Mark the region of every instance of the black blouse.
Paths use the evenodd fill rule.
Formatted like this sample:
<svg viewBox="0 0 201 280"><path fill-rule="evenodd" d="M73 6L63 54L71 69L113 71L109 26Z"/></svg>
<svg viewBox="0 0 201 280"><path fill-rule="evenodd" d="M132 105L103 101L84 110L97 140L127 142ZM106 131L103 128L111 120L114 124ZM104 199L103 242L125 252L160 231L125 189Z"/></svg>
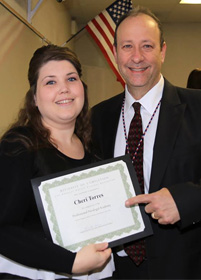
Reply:
<svg viewBox="0 0 201 280"><path fill-rule="evenodd" d="M69 251L53 243L47 239L44 233L36 205L31 184L31 179L41 176L74 168L91 163L92 159L90 155L86 152L84 158L80 160L70 158L58 151L55 147L45 148L35 151L28 151L25 147L21 147L21 152L14 156L7 155L8 151L15 150L19 143L2 142L0 146L0 170L1 174L0 193L0 253L12 260L30 267L52 271L56 273L71 273L73 263L76 254Z"/></svg>

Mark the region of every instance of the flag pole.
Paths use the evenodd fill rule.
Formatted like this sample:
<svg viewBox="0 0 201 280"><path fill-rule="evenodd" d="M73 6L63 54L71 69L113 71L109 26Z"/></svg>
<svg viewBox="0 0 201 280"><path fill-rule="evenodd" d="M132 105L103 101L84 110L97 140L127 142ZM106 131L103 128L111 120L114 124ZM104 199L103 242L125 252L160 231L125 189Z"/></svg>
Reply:
<svg viewBox="0 0 201 280"><path fill-rule="evenodd" d="M73 35L66 41L61 45L63 47L64 46L75 37L82 31L85 29L85 26L82 28L77 32Z"/></svg>

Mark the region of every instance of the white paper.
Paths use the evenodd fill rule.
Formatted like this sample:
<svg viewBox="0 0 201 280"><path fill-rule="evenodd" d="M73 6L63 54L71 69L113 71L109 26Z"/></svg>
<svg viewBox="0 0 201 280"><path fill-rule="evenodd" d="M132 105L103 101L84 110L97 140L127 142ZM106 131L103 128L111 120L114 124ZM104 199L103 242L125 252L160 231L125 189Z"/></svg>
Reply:
<svg viewBox="0 0 201 280"><path fill-rule="evenodd" d="M135 196L133 185L125 162L121 160L95 167L42 182L39 188L41 198L53 242L71 251L76 252L86 245L91 243L110 242L138 233L143 231L145 227L139 207L135 206L130 208L125 208L125 201L130 197Z"/></svg>

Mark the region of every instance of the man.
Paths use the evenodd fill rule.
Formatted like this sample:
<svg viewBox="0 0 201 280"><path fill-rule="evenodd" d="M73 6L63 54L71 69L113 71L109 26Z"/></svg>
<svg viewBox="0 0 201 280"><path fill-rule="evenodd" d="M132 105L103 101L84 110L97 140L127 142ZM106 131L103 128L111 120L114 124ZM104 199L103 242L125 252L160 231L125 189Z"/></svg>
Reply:
<svg viewBox="0 0 201 280"><path fill-rule="evenodd" d="M92 111L93 135L94 142L97 146L103 159L111 158L125 154L125 150L131 148L128 144L128 133L130 124L135 112L132 105L135 101L141 104L140 109L143 131L143 156L144 194L131 198L126 203L127 207L141 203L145 204L145 210L150 219L153 230L153 235L145 238L145 245L146 255L141 263L136 265L127 254L123 251L114 254L116 268L115 279L188 279L201 279L201 187L200 183L201 173L201 96L200 91L180 88L170 84L161 74L161 68L165 58L166 47L160 22L147 8L137 7L121 19L116 27L114 47L114 55L120 71L126 83L125 92L118 95L95 106Z"/></svg>

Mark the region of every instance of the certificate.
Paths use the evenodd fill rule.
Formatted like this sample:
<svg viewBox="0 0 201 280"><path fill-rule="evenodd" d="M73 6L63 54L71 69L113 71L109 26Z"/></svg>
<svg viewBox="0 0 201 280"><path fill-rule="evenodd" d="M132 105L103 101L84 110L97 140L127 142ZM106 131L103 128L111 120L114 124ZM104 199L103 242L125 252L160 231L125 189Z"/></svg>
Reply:
<svg viewBox="0 0 201 280"><path fill-rule="evenodd" d="M92 243L108 242L111 247L123 244L152 234L152 230L150 224L149 219L142 206L125 207L125 201L129 198L141 193L134 168L128 155L109 160L107 160L81 167L78 169L57 173L31 180L37 205L44 229L47 235L55 243L73 252L76 252L86 245Z"/></svg>

